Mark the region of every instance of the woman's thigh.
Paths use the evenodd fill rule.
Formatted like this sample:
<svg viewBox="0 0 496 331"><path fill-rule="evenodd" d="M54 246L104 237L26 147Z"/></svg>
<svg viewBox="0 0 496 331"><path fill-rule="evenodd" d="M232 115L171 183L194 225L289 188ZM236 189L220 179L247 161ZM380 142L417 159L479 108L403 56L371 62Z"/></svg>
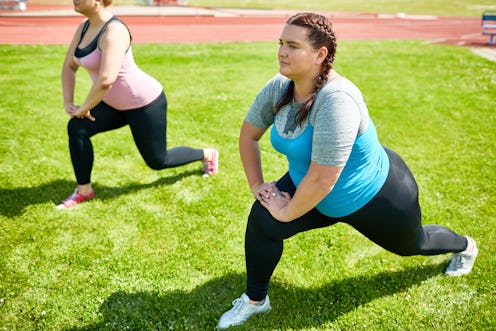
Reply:
<svg viewBox="0 0 496 331"><path fill-rule="evenodd" d="M379 245L388 250L401 255L409 255L410 251L422 237L424 233L421 222L421 211L418 200L418 188L414 178L410 171L404 162L397 154L390 150L386 149L390 160L390 168L388 176L384 185L375 197L366 205L356 212L344 218L344 222L351 225L368 238Z"/></svg>
<svg viewBox="0 0 496 331"><path fill-rule="evenodd" d="M130 126L133 138L139 150L146 155L150 153L149 150L152 150L151 154L160 153L164 153L166 150L166 113L167 103L164 92L158 98L148 105L140 109L125 112L126 120Z"/></svg>
<svg viewBox="0 0 496 331"><path fill-rule="evenodd" d="M69 122L68 127L69 135L74 135L90 137L98 133L113 130L124 126L127 124L126 120L121 111L119 111L109 106L103 102L101 102L91 110L91 115L95 118L95 122L86 118L82 119L76 118L72 118Z"/></svg>

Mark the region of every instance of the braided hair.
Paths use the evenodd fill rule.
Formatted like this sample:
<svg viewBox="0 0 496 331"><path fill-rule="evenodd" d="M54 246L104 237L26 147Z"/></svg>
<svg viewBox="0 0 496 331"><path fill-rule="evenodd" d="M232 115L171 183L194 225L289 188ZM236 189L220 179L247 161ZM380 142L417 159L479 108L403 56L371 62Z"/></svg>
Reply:
<svg viewBox="0 0 496 331"><path fill-rule="evenodd" d="M335 56L337 45L336 39L332 25L326 17L315 13L299 13L289 18L286 23L308 29L308 38L314 49L318 49L322 47L326 47L328 51L327 57L322 64L321 73L314 78L314 86L309 99L305 102L296 114L296 124L301 125L308 115L317 94L327 80L328 75L332 68ZM279 112L281 108L291 102L294 96L294 82L291 81L286 92L276 105L275 113Z"/></svg>

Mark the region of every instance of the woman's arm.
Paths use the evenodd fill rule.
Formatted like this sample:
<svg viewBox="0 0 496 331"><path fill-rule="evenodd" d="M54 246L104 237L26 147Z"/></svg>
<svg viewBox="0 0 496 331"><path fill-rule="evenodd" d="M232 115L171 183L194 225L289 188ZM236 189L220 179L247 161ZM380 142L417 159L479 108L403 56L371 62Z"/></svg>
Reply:
<svg viewBox="0 0 496 331"><path fill-rule="evenodd" d="M246 177L251 191L256 199L261 200L263 195L267 195L267 192L275 186L273 182L269 183L264 183L261 161L259 142L265 131L252 125L245 120L242 125L239 140L239 150Z"/></svg>
<svg viewBox="0 0 496 331"><path fill-rule="evenodd" d="M92 86L86 98L83 103L74 114L74 116L81 117L85 117L94 120L89 111L99 103L111 88L116 79L124 61L126 51L128 50L130 42L129 30L122 24L117 22L115 23L110 23L99 41L102 56L99 73Z"/></svg>
<svg viewBox="0 0 496 331"><path fill-rule="evenodd" d="M74 105L74 94L76 79L76 72L78 68L77 64L74 60L74 53L78 43L81 34L83 23L81 23L74 35L66 54L64 62L62 68L61 77L64 107L66 112L70 115L74 112L76 108Z"/></svg>

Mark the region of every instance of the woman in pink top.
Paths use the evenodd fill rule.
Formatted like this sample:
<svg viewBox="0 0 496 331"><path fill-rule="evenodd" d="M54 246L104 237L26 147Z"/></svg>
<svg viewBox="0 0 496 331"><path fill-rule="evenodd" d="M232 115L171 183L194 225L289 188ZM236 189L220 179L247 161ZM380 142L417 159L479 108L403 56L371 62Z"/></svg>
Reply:
<svg viewBox="0 0 496 331"><path fill-rule="evenodd" d="M167 101L161 85L158 81L138 68L134 61L131 45L131 36L127 26L106 9L113 0L74 0L75 11L87 17L79 26L69 47L62 69L62 84L65 110L71 118L68 124L70 154L77 182L77 189L56 208L63 209L71 208L79 203L94 197L91 181L91 174L94 156L90 137L96 134L129 125L138 150L149 167L156 170L184 165L196 161L202 161L204 174L209 175L218 173L218 151L212 148L198 149L182 146L167 150L166 141L166 117ZM80 65L89 72L93 83L82 105L74 105L75 76Z"/></svg>

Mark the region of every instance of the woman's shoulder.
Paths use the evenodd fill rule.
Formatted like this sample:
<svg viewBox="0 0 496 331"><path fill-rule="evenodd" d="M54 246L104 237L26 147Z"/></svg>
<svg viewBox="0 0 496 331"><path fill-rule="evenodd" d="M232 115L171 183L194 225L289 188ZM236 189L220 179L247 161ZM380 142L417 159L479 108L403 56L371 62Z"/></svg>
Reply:
<svg viewBox="0 0 496 331"><path fill-rule="evenodd" d="M319 94L322 97L326 96L329 97L333 95L340 94L344 93L354 97L361 97L362 93L355 83L343 76L339 75L335 75L324 85Z"/></svg>
<svg viewBox="0 0 496 331"><path fill-rule="evenodd" d="M280 74L277 74L274 76L268 81L263 89L266 92L273 93L277 93L277 94L281 93L281 91L285 90L289 84L290 80L290 79Z"/></svg>
<svg viewBox="0 0 496 331"><path fill-rule="evenodd" d="M339 75L336 75L326 83L318 93L315 99L314 106L318 109L322 107L327 108L331 104L340 103L347 100L353 100L357 103L363 103L363 96L359 88L350 80L343 76Z"/></svg>
<svg viewBox="0 0 496 331"><path fill-rule="evenodd" d="M129 49L131 40L132 42L132 37L130 31L127 26L123 21L113 15L105 24L102 28L101 33L104 38L109 38L114 40L118 40L121 42L126 44Z"/></svg>
<svg viewBox="0 0 496 331"><path fill-rule="evenodd" d="M346 90L351 89L357 89L357 87L351 80L346 77L339 74L334 74L328 81L324 86L323 90L324 89L328 91Z"/></svg>
<svg viewBox="0 0 496 331"><path fill-rule="evenodd" d="M105 29L108 30L113 31L117 31L121 32L128 33L128 28L124 21L114 16L114 17L107 21Z"/></svg>
<svg viewBox="0 0 496 331"><path fill-rule="evenodd" d="M279 73L278 73L272 77L268 82L267 84L270 84L276 86L284 86L284 85L289 83L290 81L290 79L284 76Z"/></svg>

